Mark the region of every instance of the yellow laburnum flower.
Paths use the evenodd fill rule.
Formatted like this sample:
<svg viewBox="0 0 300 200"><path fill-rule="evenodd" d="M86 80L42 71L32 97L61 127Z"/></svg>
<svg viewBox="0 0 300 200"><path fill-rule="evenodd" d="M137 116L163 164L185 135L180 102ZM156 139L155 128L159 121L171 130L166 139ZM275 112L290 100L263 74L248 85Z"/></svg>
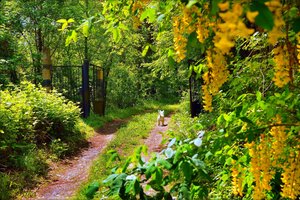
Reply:
<svg viewBox="0 0 300 200"><path fill-rule="evenodd" d="M280 0L272 0L270 1L265 3L268 7L274 14L274 25L272 29L268 34L268 40L270 44L274 45L277 43L278 39L285 37L285 34L283 33L284 25L285 27L285 22L282 15L283 9L282 5L280 2Z"/></svg>
<svg viewBox="0 0 300 200"><path fill-rule="evenodd" d="M296 151L295 152L291 152L287 162L285 163L284 164L282 176L281 180L283 182L281 195L284 197L292 199L297 199L298 196L299 198L300 192L300 167L299 169L300 163L300 157L299 144L298 147Z"/></svg>
<svg viewBox="0 0 300 200"><path fill-rule="evenodd" d="M289 59L288 61L289 56L287 52L286 46L278 46L273 50L274 52L274 58L275 64L274 69L275 73L273 79L274 82L276 86L281 87L283 87L291 81L290 75L289 72L290 68L289 63Z"/></svg>
<svg viewBox="0 0 300 200"><path fill-rule="evenodd" d="M235 45L235 38L238 37L246 38L253 34L254 30L255 29L251 29L247 28L243 21L240 18L243 13L243 9L240 3L235 3L233 6L232 10L230 10L224 13L219 13L219 15L224 22L222 23L218 23L217 28L215 32L214 43L216 48L220 50L222 54L228 54L233 46Z"/></svg>
<svg viewBox="0 0 300 200"><path fill-rule="evenodd" d="M211 112L212 110L212 96L210 92L208 91L208 87L207 85L203 85L202 87L203 95L203 99L204 107L203 105L204 110Z"/></svg>
<svg viewBox="0 0 300 200"><path fill-rule="evenodd" d="M255 21L256 16L260 13L257 11L253 11L255 12L248 11L246 14L247 19L252 23L256 22Z"/></svg>
<svg viewBox="0 0 300 200"><path fill-rule="evenodd" d="M222 37L219 41L215 43L215 45L222 53L223 54L229 53L230 49L235 45L235 43L231 41L231 40L224 36L225 37Z"/></svg>
<svg viewBox="0 0 300 200"><path fill-rule="evenodd" d="M219 7L221 11L225 11L229 9L229 2L227 1L223 3L219 3L218 6Z"/></svg>
<svg viewBox="0 0 300 200"><path fill-rule="evenodd" d="M272 162L270 152L270 139L265 137L264 135L261 135L261 139L259 144L255 145L253 142L245 146L249 148L249 154L251 157L250 166L250 170L249 170L252 174L254 178L255 185L254 190L252 196L253 199L258 200L265 199L265 193L271 190L272 188L270 184L271 180L272 180L275 173L271 167L272 166Z"/></svg>

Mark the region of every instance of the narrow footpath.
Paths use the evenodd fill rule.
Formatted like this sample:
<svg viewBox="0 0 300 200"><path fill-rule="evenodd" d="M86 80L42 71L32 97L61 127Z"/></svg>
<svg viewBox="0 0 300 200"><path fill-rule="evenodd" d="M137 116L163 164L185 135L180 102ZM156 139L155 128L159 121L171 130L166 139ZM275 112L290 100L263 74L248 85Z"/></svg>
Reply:
<svg viewBox="0 0 300 200"><path fill-rule="evenodd" d="M46 181L36 188L34 192L36 196L33 198L27 198L27 200L64 200L72 197L81 184L87 180L90 168L92 163L98 156L104 148L113 138L115 133L119 129L121 125L125 124L128 120L116 120L107 124L101 129L97 131L94 137L89 140L90 144L89 147L77 156L70 159L67 159L52 165ZM165 117L165 126L158 126L156 123L155 126L151 131L148 138L144 140L144 144L148 146L149 155L153 152L157 152L161 151L163 147L161 145L162 138L162 134L168 129L168 125L170 120L170 116ZM149 159L149 157L145 159Z"/></svg>
<svg viewBox="0 0 300 200"><path fill-rule="evenodd" d="M115 133L121 125L126 123L126 120L116 120L107 124L96 132L94 137L88 140L90 144L88 148L82 151L78 156L55 163L50 167L50 171L47 178L47 182L43 183L39 186L34 191L36 195L34 198L30 198L27 200L62 200L67 199L73 195L79 187L81 183L87 180L89 172L90 167L92 163L101 152L101 151L113 138Z"/></svg>
<svg viewBox="0 0 300 200"><path fill-rule="evenodd" d="M163 146L161 146L162 138L162 133L166 132L168 130L168 126L171 116L171 115L164 117L164 126L157 126L157 123L156 125L151 131L148 138L144 142L147 147L148 145L148 151L149 155L153 152L159 152L162 150Z"/></svg>

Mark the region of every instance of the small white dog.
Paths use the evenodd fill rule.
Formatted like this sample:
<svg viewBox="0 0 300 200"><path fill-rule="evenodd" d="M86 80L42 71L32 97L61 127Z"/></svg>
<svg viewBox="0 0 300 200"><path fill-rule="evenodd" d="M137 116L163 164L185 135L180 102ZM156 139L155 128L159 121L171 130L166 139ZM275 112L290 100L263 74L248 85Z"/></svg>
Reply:
<svg viewBox="0 0 300 200"><path fill-rule="evenodd" d="M158 114L159 112L157 119L158 126L161 126L159 125L164 126L164 110L158 110Z"/></svg>

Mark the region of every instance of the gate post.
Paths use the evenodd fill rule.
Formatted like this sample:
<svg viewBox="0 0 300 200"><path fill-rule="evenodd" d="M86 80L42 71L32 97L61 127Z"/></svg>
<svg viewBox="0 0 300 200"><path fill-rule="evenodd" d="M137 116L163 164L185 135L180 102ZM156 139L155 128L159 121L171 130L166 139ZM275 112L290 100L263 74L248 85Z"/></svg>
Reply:
<svg viewBox="0 0 300 200"><path fill-rule="evenodd" d="M86 118L89 116L90 112L90 100L89 83L89 61L86 59L85 58L82 68L82 101L83 117Z"/></svg>
<svg viewBox="0 0 300 200"><path fill-rule="evenodd" d="M43 80L42 85L46 90L49 93L52 88L52 81L51 70L52 64L50 52L50 49L46 47L44 47L43 52L43 63L42 76Z"/></svg>
<svg viewBox="0 0 300 200"><path fill-rule="evenodd" d="M103 68L98 67L94 66L95 67L96 67L96 81L95 87L96 85L95 94L95 98L93 103L94 109L95 114L100 114L98 115L104 116L105 114L105 98L104 87L104 83Z"/></svg>

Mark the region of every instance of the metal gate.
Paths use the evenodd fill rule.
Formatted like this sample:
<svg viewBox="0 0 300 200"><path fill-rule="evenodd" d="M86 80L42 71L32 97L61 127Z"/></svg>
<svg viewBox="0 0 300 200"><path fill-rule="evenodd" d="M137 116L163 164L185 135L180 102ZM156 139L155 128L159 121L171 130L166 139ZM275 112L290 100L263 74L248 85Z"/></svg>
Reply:
<svg viewBox="0 0 300 200"><path fill-rule="evenodd" d="M201 103L202 96L201 91L201 79L200 81L197 77L197 75L193 70L192 73L189 79L190 97L190 103L191 117L195 117L199 115L202 112L203 108L202 104Z"/></svg>
<svg viewBox="0 0 300 200"><path fill-rule="evenodd" d="M82 110L84 118L85 117L89 116L89 110L91 109L97 114L104 115L105 111L105 96L104 77L104 73L103 68L86 62L81 66L73 66L69 65L63 66L51 66L51 79L52 87L55 89L68 99L74 102L79 104Z"/></svg>

